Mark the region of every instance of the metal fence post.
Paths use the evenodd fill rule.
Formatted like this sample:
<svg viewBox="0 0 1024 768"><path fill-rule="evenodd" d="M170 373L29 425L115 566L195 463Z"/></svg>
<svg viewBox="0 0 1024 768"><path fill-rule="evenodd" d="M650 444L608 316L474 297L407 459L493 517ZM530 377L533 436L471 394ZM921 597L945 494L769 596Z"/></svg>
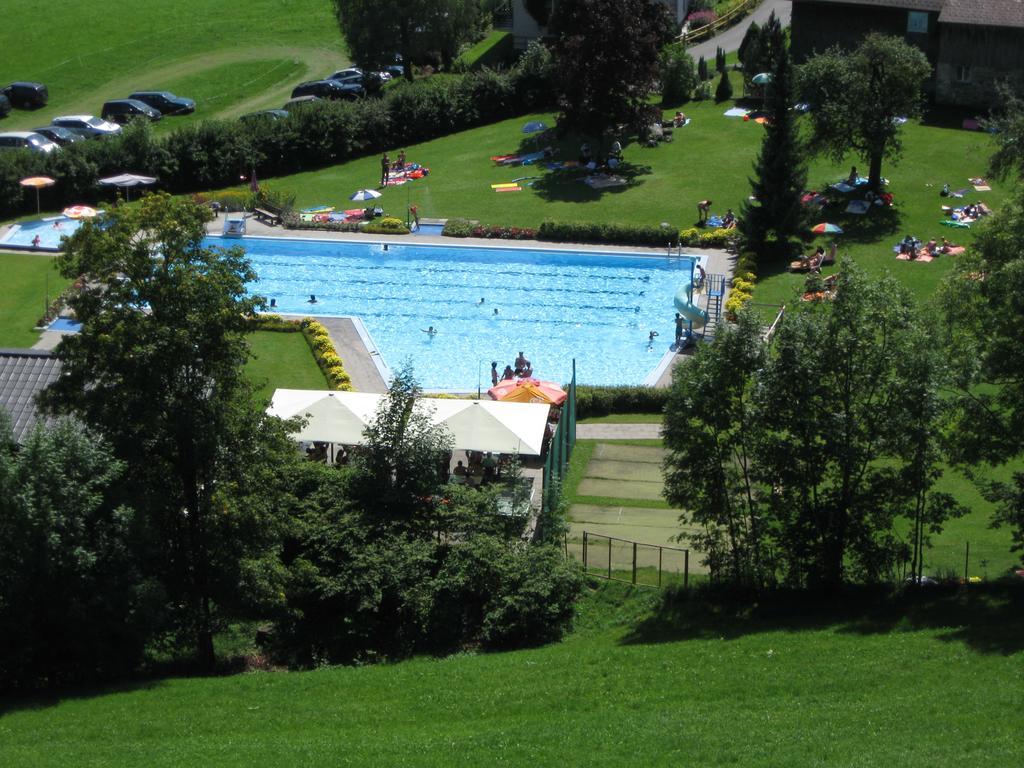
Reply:
<svg viewBox="0 0 1024 768"><path fill-rule="evenodd" d="M587 570L587 563L588 541L588 534L585 530L583 533L583 565L585 573Z"/></svg>
<svg viewBox="0 0 1024 768"><path fill-rule="evenodd" d="M632 548L632 582L635 586L637 579L637 543L633 541Z"/></svg>
<svg viewBox="0 0 1024 768"><path fill-rule="evenodd" d="M688 589L688 582L689 560L689 551L687 548L684 552L684 589Z"/></svg>
<svg viewBox="0 0 1024 768"><path fill-rule="evenodd" d="M969 583L969 566L970 544L968 540L966 543L965 558L964 581L965 584Z"/></svg>
<svg viewBox="0 0 1024 768"><path fill-rule="evenodd" d="M663 553L663 549L660 545L658 549L659 554L658 571L658 583L659 589L662 585L662 567Z"/></svg>
<svg viewBox="0 0 1024 768"><path fill-rule="evenodd" d="M608 542L608 578L611 579L612 577L612 538L609 537Z"/></svg>

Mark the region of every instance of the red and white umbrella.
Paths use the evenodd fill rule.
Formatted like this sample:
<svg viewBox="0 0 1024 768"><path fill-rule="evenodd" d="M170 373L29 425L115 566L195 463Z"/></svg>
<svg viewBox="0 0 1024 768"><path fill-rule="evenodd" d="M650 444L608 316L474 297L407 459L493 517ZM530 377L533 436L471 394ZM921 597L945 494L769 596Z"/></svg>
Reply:
<svg viewBox="0 0 1024 768"><path fill-rule="evenodd" d="M98 214L97 210L91 207L83 205L74 205L63 210L63 215L69 218L74 219L90 218L94 217Z"/></svg>

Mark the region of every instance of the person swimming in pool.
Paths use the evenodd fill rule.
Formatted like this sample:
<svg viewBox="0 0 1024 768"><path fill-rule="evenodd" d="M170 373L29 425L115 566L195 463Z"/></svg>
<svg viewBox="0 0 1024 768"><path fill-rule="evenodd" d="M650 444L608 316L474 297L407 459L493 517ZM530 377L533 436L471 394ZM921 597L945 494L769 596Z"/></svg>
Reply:
<svg viewBox="0 0 1024 768"><path fill-rule="evenodd" d="M310 294L310 296L307 302L307 303L314 304L318 303L317 298L315 294Z"/></svg>
<svg viewBox="0 0 1024 768"><path fill-rule="evenodd" d="M31 242L32 247L37 248L40 246L41 240L40 236L38 234L34 236Z"/></svg>
<svg viewBox="0 0 1024 768"><path fill-rule="evenodd" d="M659 336L659 334L656 330L652 330L649 332L648 345L648 350L652 349L654 342L655 338Z"/></svg>
<svg viewBox="0 0 1024 768"><path fill-rule="evenodd" d="M432 325L427 327L429 329L420 329L425 333L432 338L436 335L438 331Z"/></svg>

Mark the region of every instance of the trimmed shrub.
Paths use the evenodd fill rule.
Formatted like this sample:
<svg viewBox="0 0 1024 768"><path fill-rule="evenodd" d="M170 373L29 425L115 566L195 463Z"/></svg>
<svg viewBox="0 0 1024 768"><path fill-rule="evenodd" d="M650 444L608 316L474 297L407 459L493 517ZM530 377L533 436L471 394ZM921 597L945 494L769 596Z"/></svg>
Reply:
<svg viewBox="0 0 1024 768"><path fill-rule="evenodd" d="M697 86L698 78L692 57L686 52L685 45L677 42L666 46L662 51L659 63L662 86L662 106L675 106L689 100L691 92Z"/></svg>
<svg viewBox="0 0 1024 768"><path fill-rule="evenodd" d="M716 103L720 103L732 99L733 95L733 88L730 81L728 72L723 71L715 92L715 99Z"/></svg>
<svg viewBox="0 0 1024 768"><path fill-rule="evenodd" d="M402 235L411 233L403 221L394 217L384 217L379 220L373 221L365 226L362 231L369 234L397 234Z"/></svg>
<svg viewBox="0 0 1024 768"><path fill-rule="evenodd" d="M441 233L445 236L463 238L473 236L474 224L469 220L462 218L452 218L447 221Z"/></svg>
<svg viewBox="0 0 1024 768"><path fill-rule="evenodd" d="M668 227L577 222L560 222L544 221L536 232L537 239L558 242L602 243L656 247L674 246L678 244L678 230Z"/></svg>
<svg viewBox="0 0 1024 768"><path fill-rule="evenodd" d="M606 387L578 385L576 391L576 409L578 418L609 415L615 413L662 413L670 393L667 388L657 388L641 386L618 386Z"/></svg>
<svg viewBox="0 0 1024 768"><path fill-rule="evenodd" d="M536 230L529 228L511 227L496 225L477 225L472 228L472 237L491 239L502 239L519 240L532 239L536 238L537 234Z"/></svg>

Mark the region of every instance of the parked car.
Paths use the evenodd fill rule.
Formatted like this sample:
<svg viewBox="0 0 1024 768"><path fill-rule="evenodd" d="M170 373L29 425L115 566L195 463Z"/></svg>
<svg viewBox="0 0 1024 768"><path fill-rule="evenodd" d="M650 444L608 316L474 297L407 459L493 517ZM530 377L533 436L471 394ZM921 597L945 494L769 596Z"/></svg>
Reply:
<svg viewBox="0 0 1024 768"><path fill-rule="evenodd" d="M0 92L0 118L7 116L11 112L12 106L8 98Z"/></svg>
<svg viewBox="0 0 1024 768"><path fill-rule="evenodd" d="M320 97L313 95L307 95L303 96L299 96L288 100L283 106L282 111L289 112L293 109L301 107L304 105L322 101Z"/></svg>
<svg viewBox="0 0 1024 768"><path fill-rule="evenodd" d="M163 116L190 114L195 111L195 102L191 99L179 97L168 91L140 91L130 94L128 98L140 101L159 111Z"/></svg>
<svg viewBox="0 0 1024 768"><path fill-rule="evenodd" d="M336 80L344 82L354 82L361 83L365 75L362 69L356 67L352 67L337 71L331 75L328 79Z"/></svg>
<svg viewBox="0 0 1024 768"><path fill-rule="evenodd" d="M363 88L365 93L377 93L385 81L391 79L391 75L384 72L377 72L353 67L337 71L328 78L345 84L359 85Z"/></svg>
<svg viewBox="0 0 1024 768"><path fill-rule="evenodd" d="M342 99L353 100L363 95L365 91L361 85L354 83L345 83L330 79L303 82L292 90L292 98L309 95L313 95L326 99L338 100Z"/></svg>
<svg viewBox="0 0 1024 768"><path fill-rule="evenodd" d="M289 117L288 111L284 109L270 109L246 114L241 116L239 119L244 121L269 120L275 121Z"/></svg>
<svg viewBox="0 0 1024 768"><path fill-rule="evenodd" d="M51 125L66 128L87 138L97 138L118 135L122 130L121 126L91 115L72 115L56 117L51 121Z"/></svg>
<svg viewBox="0 0 1024 768"><path fill-rule="evenodd" d="M18 81L10 84L0 90L0 92L7 97L13 106L24 109L31 109L43 107L48 103L48 88L43 83Z"/></svg>
<svg viewBox="0 0 1024 768"><path fill-rule="evenodd" d="M58 149L58 145L38 133L26 131L0 133L0 150L6 150L23 149L36 152L49 153Z"/></svg>
<svg viewBox="0 0 1024 768"><path fill-rule="evenodd" d="M63 146L84 140L83 136L69 129L50 125L33 129L33 132L37 133L45 137L59 146Z"/></svg>
<svg viewBox="0 0 1024 768"><path fill-rule="evenodd" d="M106 102L103 106L100 116L105 120L123 125L136 118L145 118L154 122L161 119L161 113L144 102L133 99L120 99Z"/></svg>

